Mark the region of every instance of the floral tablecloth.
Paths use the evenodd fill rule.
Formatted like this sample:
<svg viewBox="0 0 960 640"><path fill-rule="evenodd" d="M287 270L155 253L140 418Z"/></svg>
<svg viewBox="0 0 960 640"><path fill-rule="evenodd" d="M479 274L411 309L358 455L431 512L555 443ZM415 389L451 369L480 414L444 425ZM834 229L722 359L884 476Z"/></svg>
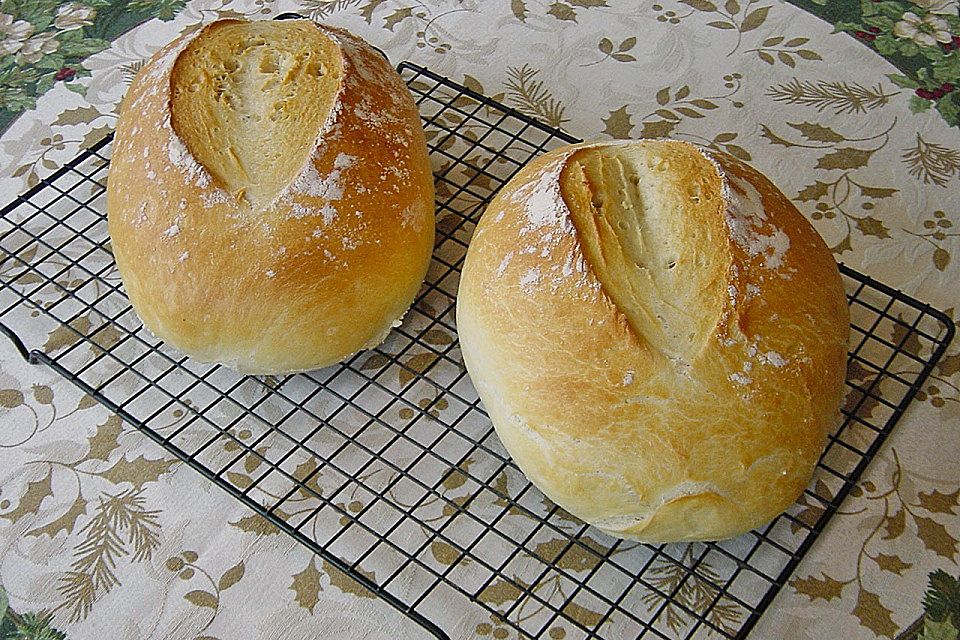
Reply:
<svg viewBox="0 0 960 640"><path fill-rule="evenodd" d="M960 301L960 23L957 0L655 0L309 0L296 4L283 0L81 0L3 0L0 11L0 191L7 202L113 129L118 101L142 61L168 40L219 17L260 17L293 10L354 31L386 51L394 62L410 59L581 137L678 137L730 152L755 164L774 179L816 226L840 260L952 314ZM11 345L0 342L0 638L380 638L423 637L423 631L344 575L263 522L50 371L23 363ZM957 560L960 535L960 352L953 346L839 513L752 633L755 638L893 638L921 615L929 576L935 571L927 637L955 639L960 613ZM508 637L515 633L479 609L464 612L456 637ZM54 335L34 335L21 326L29 346L56 348ZM558 621L548 636L562 639L569 631Z"/></svg>

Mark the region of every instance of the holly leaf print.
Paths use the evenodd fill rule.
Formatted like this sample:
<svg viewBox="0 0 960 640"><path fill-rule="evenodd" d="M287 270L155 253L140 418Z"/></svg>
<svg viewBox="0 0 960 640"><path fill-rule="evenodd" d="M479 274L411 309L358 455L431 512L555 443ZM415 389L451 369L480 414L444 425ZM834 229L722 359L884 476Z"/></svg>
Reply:
<svg viewBox="0 0 960 640"><path fill-rule="evenodd" d="M812 602L818 599L829 601L840 598L842 594L842 590L846 583L841 582L821 572L821 578L810 576L806 578L795 578L790 581L790 585L799 593L808 597Z"/></svg>
<svg viewBox="0 0 960 640"><path fill-rule="evenodd" d="M912 564L902 561L899 557L880 553L874 560L880 568L886 571L900 575L906 570L910 568Z"/></svg>
<svg viewBox="0 0 960 640"><path fill-rule="evenodd" d="M919 516L913 516L917 529L918 535L926 548L951 561L957 553L958 540L954 539L943 525L930 518Z"/></svg>
<svg viewBox="0 0 960 640"><path fill-rule="evenodd" d="M376 594L370 591L352 577L338 569L328 562L323 561L323 571L326 572L330 579L330 584L347 593L367 598L377 598ZM375 582L375 575L357 567L357 571L366 577Z"/></svg>
<svg viewBox="0 0 960 640"><path fill-rule="evenodd" d="M829 185L816 180L814 183L803 188L798 194L795 200L802 201L815 201L827 196Z"/></svg>
<svg viewBox="0 0 960 640"><path fill-rule="evenodd" d="M791 127L798 131L807 139L813 141L834 143L835 142L843 142L845 138L828 127L813 123L805 122L799 123L786 123Z"/></svg>
<svg viewBox="0 0 960 640"><path fill-rule="evenodd" d="M847 147L849 148L840 148L821 157L816 164L816 168L825 169L854 169L867 166L870 159L875 150L865 150Z"/></svg>
<svg viewBox="0 0 960 640"><path fill-rule="evenodd" d="M524 0L511 0L511 9L515 17L521 21L525 23L528 13L527 7Z"/></svg>
<svg viewBox="0 0 960 640"><path fill-rule="evenodd" d="M413 15L413 9L409 7L405 7L396 10L396 11L385 18L384 27L392 32L397 24Z"/></svg>
<svg viewBox="0 0 960 640"><path fill-rule="evenodd" d="M45 525L27 531L25 535L34 536L47 535L52 539L61 531L68 533L72 533L79 517L86 514L87 506L87 502L82 496L78 495L68 511L56 519Z"/></svg>
<svg viewBox="0 0 960 640"><path fill-rule="evenodd" d="M774 144L786 147L793 147L797 145L777 135L766 125L761 125L761 135L767 139L773 144Z"/></svg>
<svg viewBox="0 0 960 640"><path fill-rule="evenodd" d="M156 481L160 476L170 472L171 468L178 462L175 458L150 460L141 455L130 461L121 457L112 467L98 474L103 478L115 484L119 484L123 482L130 482L134 487L141 488L147 483Z"/></svg>
<svg viewBox="0 0 960 640"><path fill-rule="evenodd" d="M603 133L604 133L615 139L628 139L634 126L631 121L631 117L627 110L627 106L625 105L617 109L610 112L608 117L601 119L605 126Z"/></svg>
<svg viewBox="0 0 960 640"><path fill-rule="evenodd" d="M898 632L899 628L892 620L892 612L883 605L877 595L861 588L853 613L860 621L863 626L873 631L876 635L891 638Z"/></svg>
<svg viewBox="0 0 960 640"><path fill-rule="evenodd" d="M295 601L303 608L308 610L312 613L319 600L319 593L323 590L319 580L322 574L315 566L314 556L311 555L308 565L300 572L293 576L293 581L290 587L295 593Z"/></svg>
<svg viewBox="0 0 960 640"><path fill-rule="evenodd" d="M6 513L0 515L3 518L11 522L16 522L22 517L29 514L37 514L41 504L45 498L52 495L52 470L48 470L47 474L39 480L26 483L27 487L16 508Z"/></svg>
<svg viewBox="0 0 960 640"><path fill-rule="evenodd" d="M919 502L922 507L928 511L935 513L954 513L954 509L960 506L960 488L952 493L948 494L943 493L937 490L928 493L920 492L918 495Z"/></svg>
<svg viewBox="0 0 960 640"><path fill-rule="evenodd" d="M576 22L576 11L568 4L557 1L550 5L550 8L547 13L562 21L572 21Z"/></svg>
<svg viewBox="0 0 960 640"><path fill-rule="evenodd" d="M886 516L883 523L884 532L881 537L885 540L890 540L899 537L905 531L905 512L901 509L891 516Z"/></svg>
<svg viewBox="0 0 960 640"><path fill-rule="evenodd" d="M879 238L890 238L889 230L881 221L870 216L856 219L856 225L858 229L862 234Z"/></svg>

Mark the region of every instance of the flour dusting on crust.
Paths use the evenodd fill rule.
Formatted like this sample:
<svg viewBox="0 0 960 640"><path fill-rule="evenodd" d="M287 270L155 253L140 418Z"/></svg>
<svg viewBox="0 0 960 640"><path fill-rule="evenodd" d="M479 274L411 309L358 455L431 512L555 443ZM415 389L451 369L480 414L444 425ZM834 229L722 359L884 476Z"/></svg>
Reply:
<svg viewBox="0 0 960 640"><path fill-rule="evenodd" d="M752 257L762 256L764 267L771 270L779 270L783 265L785 256L790 247L790 239L784 231L772 225L769 221L763 206L761 195L751 183L730 174L721 174L725 187L726 213L726 223L734 243Z"/></svg>

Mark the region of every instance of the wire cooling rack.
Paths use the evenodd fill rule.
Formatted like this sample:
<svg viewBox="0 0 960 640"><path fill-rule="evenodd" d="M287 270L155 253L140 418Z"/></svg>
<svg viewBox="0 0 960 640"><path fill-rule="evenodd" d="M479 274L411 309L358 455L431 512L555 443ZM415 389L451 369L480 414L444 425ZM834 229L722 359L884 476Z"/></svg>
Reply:
<svg viewBox="0 0 960 640"><path fill-rule="evenodd" d="M50 366L257 513L234 524L262 531L265 519L321 556L326 570L358 583L442 639L451 634L552 638L745 638L886 438L953 336L953 324L940 311L841 266L853 314L844 422L831 437L811 486L791 509L764 528L725 542L650 546L617 540L590 528L552 504L519 473L500 444L464 370L455 332L454 303L460 269L476 221L494 192L533 156L574 139L425 69L404 62L399 69L421 107L437 183L438 239L426 284L402 326L381 347L324 370L281 378L243 377L225 368L192 362L145 332L123 293L110 251L103 194L112 143L106 139L2 210L0 221L0 322L27 358ZM460 618L472 607L482 608L467 630ZM29 340L46 342L30 352L9 327Z"/></svg>

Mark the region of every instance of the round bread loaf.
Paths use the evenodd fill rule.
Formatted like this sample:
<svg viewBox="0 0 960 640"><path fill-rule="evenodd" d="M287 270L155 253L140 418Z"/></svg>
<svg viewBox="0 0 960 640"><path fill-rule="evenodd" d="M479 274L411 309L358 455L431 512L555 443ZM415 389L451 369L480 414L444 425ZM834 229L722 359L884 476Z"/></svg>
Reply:
<svg viewBox="0 0 960 640"><path fill-rule="evenodd" d="M825 243L792 204L765 176L732 157L682 142L662 140L584 144L552 151L520 171L487 208L470 244L459 289L457 320L461 347L469 373L504 445L528 478L561 507L612 535L650 542L721 539L744 533L783 512L807 486L830 429L836 424L844 382L849 313L838 269Z"/></svg>
<svg viewBox="0 0 960 640"><path fill-rule="evenodd" d="M123 102L114 142L107 196L111 244L128 297L147 329L199 361L223 363L244 373L278 374L321 368L381 342L413 301L428 268L434 239L433 179L417 108L404 83L379 53L352 34L305 20L252 22L223 19L165 46L140 69Z"/></svg>

